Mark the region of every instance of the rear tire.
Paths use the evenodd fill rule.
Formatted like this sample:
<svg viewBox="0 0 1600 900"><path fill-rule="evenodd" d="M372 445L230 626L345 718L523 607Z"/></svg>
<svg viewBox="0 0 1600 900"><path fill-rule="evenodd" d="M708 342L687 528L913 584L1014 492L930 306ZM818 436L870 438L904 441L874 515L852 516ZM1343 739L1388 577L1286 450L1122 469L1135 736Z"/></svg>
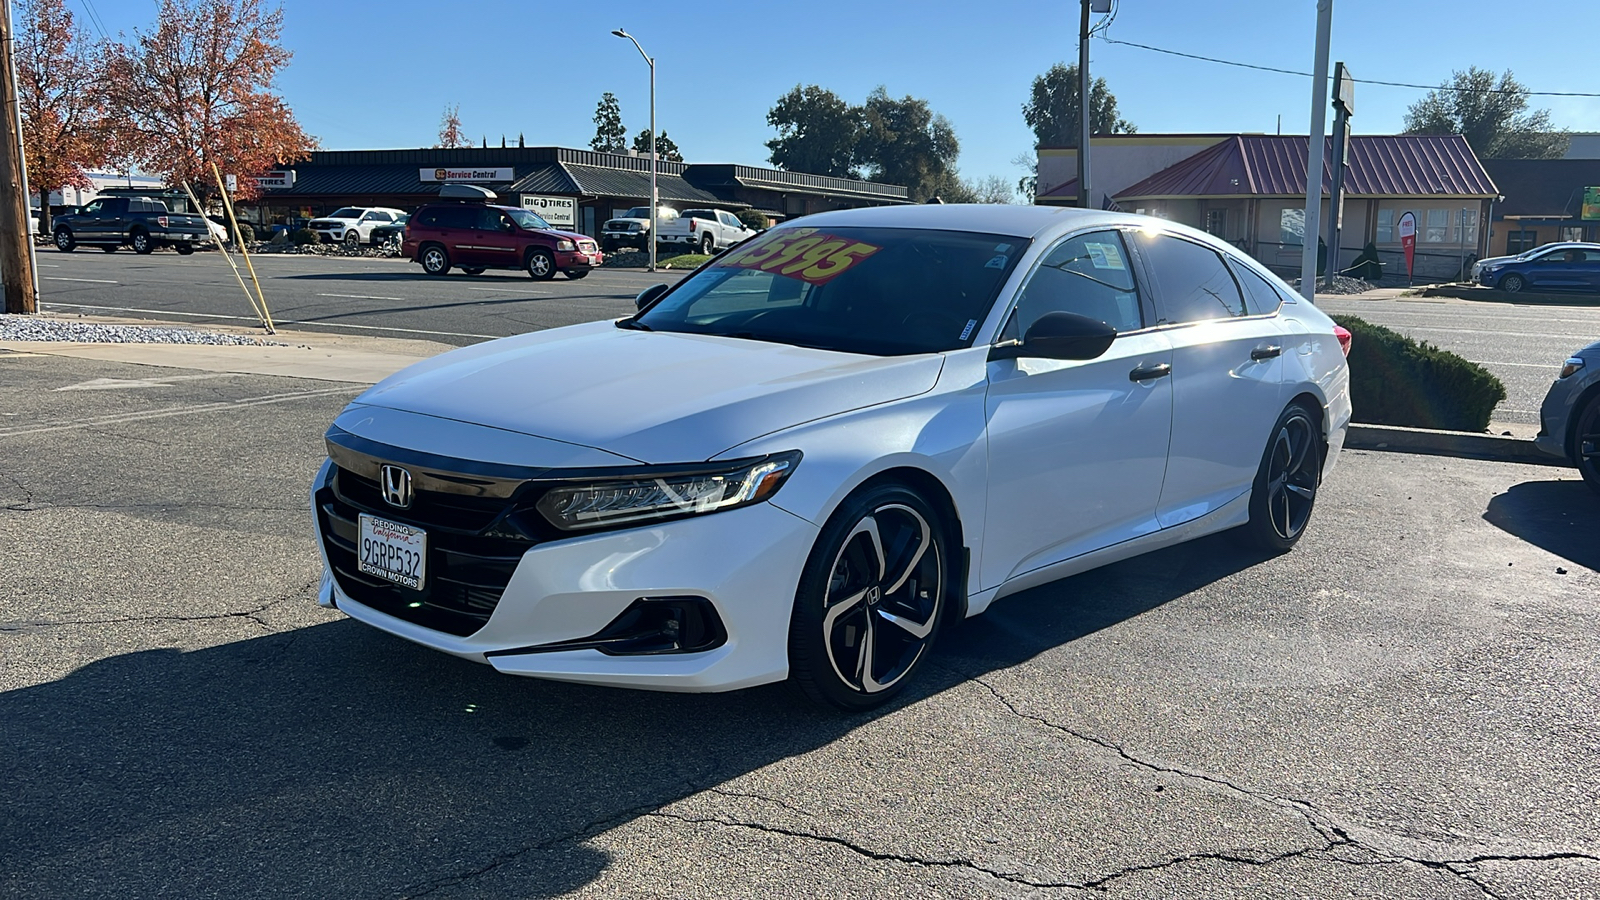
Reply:
<svg viewBox="0 0 1600 900"><path fill-rule="evenodd" d="M473 276L481 274L486 270L482 267L463 267L462 271L466 274Z"/></svg>
<svg viewBox="0 0 1600 900"><path fill-rule="evenodd" d="M427 245L422 248L419 255L419 259L425 273L429 275L438 276L446 275L451 270L451 264L448 252L440 245Z"/></svg>
<svg viewBox="0 0 1600 900"><path fill-rule="evenodd" d="M54 233L54 243L59 252L73 252L78 244L70 229L64 227L57 229Z"/></svg>
<svg viewBox="0 0 1600 900"><path fill-rule="evenodd" d="M1519 293L1525 289L1526 285L1526 281L1522 275L1515 273L1510 273L1503 277L1500 283L1500 288L1508 293Z"/></svg>
<svg viewBox="0 0 1600 900"><path fill-rule="evenodd" d="M174 248L179 255L190 255L194 253L196 249L192 246L187 244L178 244Z"/></svg>
<svg viewBox="0 0 1600 900"><path fill-rule="evenodd" d="M788 642L791 681L812 700L853 712L879 706L898 694L928 656L949 606L951 558L948 530L935 508L914 490L899 484L880 484L846 500L820 532L798 583Z"/></svg>
<svg viewBox="0 0 1600 900"><path fill-rule="evenodd" d="M1585 480L1594 491L1600 494L1600 394L1592 396L1577 417L1573 443L1573 461Z"/></svg>
<svg viewBox="0 0 1600 900"><path fill-rule="evenodd" d="M138 230L131 235L130 241L133 249L137 254L146 255L152 253L155 248L154 241L146 231Z"/></svg>
<svg viewBox="0 0 1600 900"><path fill-rule="evenodd" d="M707 234L702 237L700 244L700 250L703 255L711 255L715 252L716 244L714 236Z"/></svg>
<svg viewBox="0 0 1600 900"><path fill-rule="evenodd" d="M117 244L110 244L108 245L102 245L100 249L107 253L116 253L120 248Z"/></svg>
<svg viewBox="0 0 1600 900"><path fill-rule="evenodd" d="M1311 412L1299 404L1286 408L1273 427L1253 484L1249 505L1249 520L1235 534L1245 546L1275 554L1288 552L1302 536L1312 514L1321 476L1321 433Z"/></svg>
<svg viewBox="0 0 1600 900"><path fill-rule="evenodd" d="M590 270L570 270L565 273L568 279L573 280L580 280L588 276Z"/></svg>
<svg viewBox="0 0 1600 900"><path fill-rule="evenodd" d="M548 250L540 249L532 250L527 259L526 268L529 274L534 280L544 281L552 279L557 271L555 258Z"/></svg>

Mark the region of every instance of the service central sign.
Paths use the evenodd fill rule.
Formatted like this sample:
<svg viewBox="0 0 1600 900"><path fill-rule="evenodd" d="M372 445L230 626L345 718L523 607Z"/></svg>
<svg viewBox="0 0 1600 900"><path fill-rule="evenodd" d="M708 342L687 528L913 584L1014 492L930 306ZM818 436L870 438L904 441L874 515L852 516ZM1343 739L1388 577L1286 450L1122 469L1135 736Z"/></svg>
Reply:
<svg viewBox="0 0 1600 900"><path fill-rule="evenodd" d="M438 167L419 169L419 179L424 182L447 183L498 182L509 182L515 180L514 169L510 167L484 168L456 168Z"/></svg>
<svg viewBox="0 0 1600 900"><path fill-rule="evenodd" d="M551 225L559 228L572 229L576 227L576 202L575 198L522 194L521 199L522 207L535 213Z"/></svg>

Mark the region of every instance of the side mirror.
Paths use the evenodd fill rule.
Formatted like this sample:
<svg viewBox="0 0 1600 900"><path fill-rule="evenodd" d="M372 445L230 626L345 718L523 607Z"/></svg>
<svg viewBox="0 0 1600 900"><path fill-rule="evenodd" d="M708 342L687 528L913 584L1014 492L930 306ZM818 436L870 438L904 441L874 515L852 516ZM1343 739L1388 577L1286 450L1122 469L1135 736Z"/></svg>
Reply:
<svg viewBox="0 0 1600 900"><path fill-rule="evenodd" d="M636 310L642 311L668 290L669 284L661 283L646 288L637 295L635 301Z"/></svg>
<svg viewBox="0 0 1600 900"><path fill-rule="evenodd" d="M517 227L513 221L508 219L506 220L502 220L501 225L501 230L507 233L511 233L515 231Z"/></svg>
<svg viewBox="0 0 1600 900"><path fill-rule="evenodd" d="M1022 340L995 345L990 351L988 359L1039 358L1065 360L1088 360L1098 358L1110 347L1117 335L1115 328L1102 321L1076 314L1063 312L1054 312L1043 315L1031 325Z"/></svg>

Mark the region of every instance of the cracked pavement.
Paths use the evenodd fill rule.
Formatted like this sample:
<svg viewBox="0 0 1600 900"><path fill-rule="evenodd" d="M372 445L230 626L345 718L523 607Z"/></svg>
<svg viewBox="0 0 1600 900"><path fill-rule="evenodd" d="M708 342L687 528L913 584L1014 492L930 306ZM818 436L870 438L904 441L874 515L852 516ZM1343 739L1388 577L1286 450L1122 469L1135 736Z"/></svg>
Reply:
<svg viewBox="0 0 1600 900"><path fill-rule="evenodd" d="M1569 471L1352 451L1327 485L1306 540L1284 558L1255 558L1214 537L1010 597L943 638L912 696L877 714L846 716L810 707L781 685L722 695L651 694L519 680L390 638L313 605L319 571L304 493L321 457L320 434L348 394L313 381L245 376L135 390L53 391L91 378L158 379L167 369L61 358L0 356L0 896L241 897L1338 897L1497 898L1600 897L1600 653L1598 501ZM249 407L234 401L298 391L305 397ZM25 433L21 425L96 425Z"/></svg>

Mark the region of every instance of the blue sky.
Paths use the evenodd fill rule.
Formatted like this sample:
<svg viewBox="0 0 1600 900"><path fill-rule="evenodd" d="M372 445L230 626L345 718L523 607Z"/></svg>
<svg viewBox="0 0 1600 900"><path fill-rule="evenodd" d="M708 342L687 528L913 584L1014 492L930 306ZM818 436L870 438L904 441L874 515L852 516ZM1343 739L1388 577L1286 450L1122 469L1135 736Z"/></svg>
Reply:
<svg viewBox="0 0 1600 900"><path fill-rule="evenodd" d="M625 27L658 59L657 121L692 161L765 164L772 131L764 116L775 100L798 83L817 83L856 103L880 83L894 96L921 96L953 122L963 150L958 164L963 176L1019 175L1010 160L1033 143L1020 111L1033 79L1057 61L1076 61L1077 3L988 2L723 3L553 4L519 0L458 0L454 2L285 0L285 44L296 56L277 84L305 127L329 150L432 145L444 106L459 103L464 127L474 137L525 134L529 145L588 146L596 102L605 90L617 94L630 134L648 125L648 70L632 46L609 31ZM1591 65L1587 45L1600 28L1600 2L1581 0L1517 6L1486 0L1334 0L1333 59L1346 61L1356 77L1435 85L1468 64L1513 71L1531 90L1600 92L1600 70ZM1272 131L1307 132L1311 79L1185 60L1094 40L1090 71L1107 79L1124 115L1145 132ZM1203 55L1303 71L1312 69L1315 0L1123 0L1109 37ZM1424 92L1359 84L1355 130L1368 134L1399 131L1405 107ZM82 24L90 2L111 34L151 27L155 0L67 0ZM1600 132L1600 98L1534 98L1561 127Z"/></svg>

